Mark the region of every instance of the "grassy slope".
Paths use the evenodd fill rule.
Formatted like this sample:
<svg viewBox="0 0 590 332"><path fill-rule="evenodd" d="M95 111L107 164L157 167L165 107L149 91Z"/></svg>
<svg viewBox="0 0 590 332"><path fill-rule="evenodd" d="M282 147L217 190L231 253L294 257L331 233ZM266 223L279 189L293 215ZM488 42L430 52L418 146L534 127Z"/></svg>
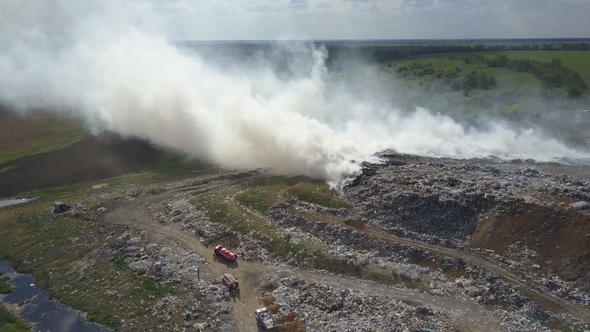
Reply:
<svg viewBox="0 0 590 332"><path fill-rule="evenodd" d="M259 240L262 246L277 257L306 265L311 268L322 269L337 273L363 277L363 272L360 267L353 267L325 254L325 248L320 248L304 241L296 243L282 237L282 230L268 220L267 215L268 209L274 204L289 198L297 198L302 201L332 208L350 208L349 204L330 192L326 184L320 181L312 181L304 177L284 178L274 178L261 180L254 184L236 186L217 190L201 195L192 201L195 206L206 213L212 222L230 226L239 233L250 235Z"/></svg>
<svg viewBox="0 0 590 332"><path fill-rule="evenodd" d="M7 276L2 276L0 273L0 294L7 294L11 292L12 292L12 287L8 282L9 279L11 279Z"/></svg>
<svg viewBox="0 0 590 332"><path fill-rule="evenodd" d="M0 304L0 331L13 332L27 331L31 331L27 324L17 318L13 315ZM9 277L0 274L0 294L7 294L12 292L12 286L8 283Z"/></svg>
<svg viewBox="0 0 590 332"><path fill-rule="evenodd" d="M89 320L114 328L120 327L121 319L140 319L145 326L154 326L160 323L150 316L144 317L146 307L151 306L169 293L175 293L174 289L147 277L137 277L129 269L124 257L112 257L102 254L100 249L109 243L108 235L100 225L100 213L96 210L100 203L109 203L109 193L114 187L128 194L134 194L136 189L131 183L141 183L148 186L168 182L177 175L169 176L156 171L149 172L145 171L141 173L92 183L84 183L63 187L39 190L29 193L32 196L41 196L40 200L33 203L0 209L0 260L8 260L20 272L32 274L39 286L49 291L51 295L67 305L86 313ZM58 216L52 215L52 203L56 200L62 200L69 204L82 206ZM114 291L123 296L124 301L106 294L106 290ZM187 175L195 170L190 166L183 169Z"/></svg>
<svg viewBox="0 0 590 332"><path fill-rule="evenodd" d="M32 331L27 324L22 321L18 319L7 310L0 305L0 331L7 332L21 332Z"/></svg>
<svg viewBox="0 0 590 332"><path fill-rule="evenodd" d="M166 174L169 176L173 174L179 174L183 176L186 176L192 173L207 171L211 171L213 169L209 165L198 159L192 158L185 155L180 154L159 163L146 168L141 171L148 172L152 172L160 174Z"/></svg>
<svg viewBox="0 0 590 332"><path fill-rule="evenodd" d="M80 125L72 121L59 118L49 114L36 113L28 116L19 116L0 109L0 163L19 158L25 156L55 150L79 140L90 135Z"/></svg>
<svg viewBox="0 0 590 332"><path fill-rule="evenodd" d="M0 163L19 158L24 156L58 149L88 136L87 132L74 122L65 120L46 114L33 114L29 116L23 117L0 110ZM0 306L0 331L12 332L31 331L27 324L13 316L10 312ZM8 219L4 217L0 222L3 230L0 236L4 239L0 245L0 258L7 258L11 256L4 248L11 239L6 238L16 230L6 227ZM0 282L0 293L6 293L13 290L3 278ZM30 247L33 246L28 241L21 246Z"/></svg>

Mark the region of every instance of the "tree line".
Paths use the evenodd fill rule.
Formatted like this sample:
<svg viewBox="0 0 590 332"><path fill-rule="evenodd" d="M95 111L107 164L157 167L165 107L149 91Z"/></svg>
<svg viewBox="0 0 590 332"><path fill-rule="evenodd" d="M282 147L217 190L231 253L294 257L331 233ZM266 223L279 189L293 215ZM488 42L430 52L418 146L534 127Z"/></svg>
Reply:
<svg viewBox="0 0 590 332"><path fill-rule="evenodd" d="M577 42L575 43L551 44L552 43L536 44L508 45L486 45L482 44L472 45L457 45L449 44L437 45L433 44L429 45L412 45L368 47L362 49L362 53L368 54L375 60L379 62L384 62L402 59L413 56L426 54L449 53L479 52L500 51L590 51L590 43L584 42ZM342 51L339 46L327 47L329 51L335 52Z"/></svg>
<svg viewBox="0 0 590 332"><path fill-rule="evenodd" d="M465 64L479 64L494 68L505 68L512 71L518 72L531 73L542 82L542 87L547 90L559 90L566 91L570 98L577 98L587 93L588 87L579 74L567 68L562 66L562 60L558 58L545 62L526 58L522 59L510 59L502 53L490 58L480 54L467 55L460 58ZM432 75L441 80L441 87L454 91L461 90L467 92L473 89L481 89L486 90L497 86L497 81L494 76L475 70L465 71L460 67L441 69L436 69L431 61L427 63L414 61L410 64L404 64L396 67L395 72L406 76L410 74L420 77L427 75ZM391 62L385 66L392 67Z"/></svg>
<svg viewBox="0 0 590 332"><path fill-rule="evenodd" d="M531 73L541 81L544 88L550 90L555 90L564 89L570 97L575 98L580 97L588 91L588 87L579 74L567 68L562 66L562 60L558 58L553 59L548 62L544 62L536 60L532 60L527 58L523 59L509 59L506 55L498 54L493 58L485 60L489 67L503 67L516 72L526 72Z"/></svg>

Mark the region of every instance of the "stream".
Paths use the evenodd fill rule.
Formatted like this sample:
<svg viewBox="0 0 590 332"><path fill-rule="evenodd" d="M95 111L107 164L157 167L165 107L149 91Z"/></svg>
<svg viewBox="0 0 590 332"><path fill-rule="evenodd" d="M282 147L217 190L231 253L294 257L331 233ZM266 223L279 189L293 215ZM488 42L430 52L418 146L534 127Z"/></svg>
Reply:
<svg viewBox="0 0 590 332"><path fill-rule="evenodd" d="M89 332L106 332L111 330L98 324L86 321L81 313L65 305L50 297L48 292L36 286L35 281L31 275L17 273L7 261L0 261L0 274L5 274L12 278L8 282L15 288L12 292L0 298L1 301L10 305L19 305L19 317L32 325L34 331L76 332L80 331Z"/></svg>
<svg viewBox="0 0 590 332"><path fill-rule="evenodd" d="M4 200L0 200L0 208L18 204L22 204L34 201L40 198L38 197L30 197L30 198L10 199Z"/></svg>

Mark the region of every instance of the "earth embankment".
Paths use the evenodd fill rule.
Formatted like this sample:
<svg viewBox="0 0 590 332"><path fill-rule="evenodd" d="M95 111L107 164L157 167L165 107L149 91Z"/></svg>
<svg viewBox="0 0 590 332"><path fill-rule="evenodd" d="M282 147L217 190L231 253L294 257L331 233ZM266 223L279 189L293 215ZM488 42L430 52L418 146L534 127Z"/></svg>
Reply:
<svg viewBox="0 0 590 332"><path fill-rule="evenodd" d="M172 157L174 153L154 146L148 142L137 138L126 138L113 134L108 133L103 135L89 137L69 145L59 150L38 154L0 164L0 197L9 197L36 189L68 185L87 181L98 180L131 173Z"/></svg>

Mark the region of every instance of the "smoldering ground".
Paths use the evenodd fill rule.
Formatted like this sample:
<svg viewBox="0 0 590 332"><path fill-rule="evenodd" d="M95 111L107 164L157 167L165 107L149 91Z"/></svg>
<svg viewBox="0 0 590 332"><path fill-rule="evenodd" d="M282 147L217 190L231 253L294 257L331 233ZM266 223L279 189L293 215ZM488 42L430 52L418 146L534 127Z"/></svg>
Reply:
<svg viewBox="0 0 590 332"><path fill-rule="evenodd" d="M126 136L145 138L157 145L175 148L230 168L240 169L267 168L278 174L299 174L325 179L336 185L347 174L358 172L360 161L369 159L376 152L386 149L415 154L464 158L494 155L503 158L530 158L538 160L550 160L557 157L582 158L588 156L531 129L515 129L504 123L490 121L478 128L465 126L448 117L433 114L419 107L410 112L399 110L391 100L396 91L381 90L378 83L383 79L375 68L357 63L350 69L356 74L343 77L325 67L329 55L324 47L309 43L275 42L265 52L253 50L248 58L229 57L211 50L201 53L197 47L189 50L167 40L151 22L155 15L146 11L130 11L116 4L93 5L85 9L64 0L41 5L34 1L6 1L1 4L2 19L11 17L0 26L0 102L22 112L36 108L50 109L82 120L95 132L110 130Z"/></svg>

